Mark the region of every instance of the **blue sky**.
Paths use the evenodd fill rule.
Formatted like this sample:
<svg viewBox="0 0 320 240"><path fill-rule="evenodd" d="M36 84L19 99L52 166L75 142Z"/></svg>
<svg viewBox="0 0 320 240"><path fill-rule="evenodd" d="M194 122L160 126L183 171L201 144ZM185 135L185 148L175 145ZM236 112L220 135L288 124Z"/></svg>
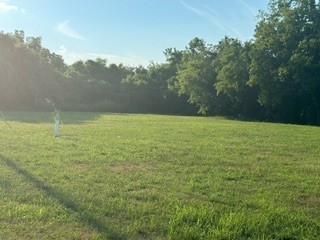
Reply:
<svg viewBox="0 0 320 240"><path fill-rule="evenodd" d="M24 30L27 36L41 36L44 47L63 56L68 65L80 59L94 59L98 57L105 58L111 63L122 63L133 66L140 65L146 66L150 61L159 62L165 62L163 51L167 48L172 47L183 49L195 37L203 38L207 43L215 44L225 36L246 40L252 39L256 22L256 16L259 10L267 10L268 0L90 0L0 0L0 30L7 33L16 30Z"/></svg>

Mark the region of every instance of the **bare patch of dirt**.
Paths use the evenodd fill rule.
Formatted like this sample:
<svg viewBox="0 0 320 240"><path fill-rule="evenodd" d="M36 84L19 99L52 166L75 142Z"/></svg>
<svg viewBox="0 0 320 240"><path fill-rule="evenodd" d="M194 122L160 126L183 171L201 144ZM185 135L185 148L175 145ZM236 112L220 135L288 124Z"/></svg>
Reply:
<svg viewBox="0 0 320 240"><path fill-rule="evenodd" d="M75 168L78 169L83 169L87 168L88 165L83 163L77 163L76 165L75 163Z"/></svg>

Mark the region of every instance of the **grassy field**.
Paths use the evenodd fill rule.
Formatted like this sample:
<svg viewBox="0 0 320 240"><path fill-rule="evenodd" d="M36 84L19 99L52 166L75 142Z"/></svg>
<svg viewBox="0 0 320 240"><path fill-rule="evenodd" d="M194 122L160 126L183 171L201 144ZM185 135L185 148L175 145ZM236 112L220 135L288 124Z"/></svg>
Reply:
<svg viewBox="0 0 320 240"><path fill-rule="evenodd" d="M180 239L320 239L320 128L315 127L235 121L218 118L90 113L64 113L60 137L53 138L53 125L49 120L51 113L5 112L11 129L4 122L0 121L0 239Z"/></svg>

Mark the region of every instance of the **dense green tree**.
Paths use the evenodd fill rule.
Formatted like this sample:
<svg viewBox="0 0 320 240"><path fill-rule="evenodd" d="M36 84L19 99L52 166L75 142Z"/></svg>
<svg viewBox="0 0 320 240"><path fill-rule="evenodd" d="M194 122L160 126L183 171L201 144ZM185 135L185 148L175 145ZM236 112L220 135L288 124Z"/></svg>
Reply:
<svg viewBox="0 0 320 240"><path fill-rule="evenodd" d="M224 96L218 96L214 86L216 82L216 73L214 67L214 61L216 57L216 53L212 45L207 45L202 39L196 38L191 41L186 49L182 53L182 57L178 67L177 77L178 83L178 91L180 95L187 95L190 103L195 105L198 109L198 113L206 115L216 113L214 114L221 113L227 100Z"/></svg>
<svg viewBox="0 0 320 240"><path fill-rule="evenodd" d="M270 8L269 12L261 12L255 33L255 41L251 67L250 82L252 85L256 85L260 87L259 99L260 103L266 107L268 113L273 119L291 122L319 122L319 90L320 84L319 77L319 31L320 27L319 14L319 5L313 0L273 0L269 3Z"/></svg>
<svg viewBox="0 0 320 240"><path fill-rule="evenodd" d="M26 46L33 51L38 52L42 49L42 38L40 37L27 37L26 40Z"/></svg>
<svg viewBox="0 0 320 240"><path fill-rule="evenodd" d="M183 53L183 51L178 50L174 48L169 48L164 51L164 54L166 58L166 65L167 71L171 72L170 73L170 77L167 80L168 85L168 89L169 89L178 94L179 90L179 82L177 76L179 64L180 64L182 59Z"/></svg>
<svg viewBox="0 0 320 240"><path fill-rule="evenodd" d="M59 91L59 83L61 79L61 75L51 63L45 59L43 53L49 56L56 56L55 54L51 54L50 51L41 46L41 38L28 38L25 42L25 36L23 31L15 31L15 34L0 34L0 80L1 88L0 104L2 108L33 109L41 107L44 103L44 98L61 97Z"/></svg>
<svg viewBox="0 0 320 240"><path fill-rule="evenodd" d="M234 115L240 115L245 117L258 118L260 108L258 102L258 91L257 87L252 87L248 86L249 76L249 69L251 61L250 54L253 43L249 42L242 44L239 40L226 37L216 45L217 56L214 61L214 66L217 76L215 86L218 94L224 94L228 96L232 103L232 111Z"/></svg>
<svg viewBox="0 0 320 240"><path fill-rule="evenodd" d="M202 39L194 38L183 51L171 47L164 51L166 63L152 63L147 67L128 67L121 64L108 64L106 59L79 61L67 66L61 56L51 52L42 46L41 37L26 37L23 31L16 31L11 34L0 33L0 109L45 109L44 98L52 99L61 109L77 110L143 112L183 114L192 114L196 112L207 115L217 114L296 123L320 124L320 12L319 1L311 0L270 0L269 11L260 13L253 40L243 43L236 39L226 37L215 45L208 44Z"/></svg>
<svg viewBox="0 0 320 240"><path fill-rule="evenodd" d="M130 68L126 67L121 64L118 65L114 64L107 64L107 60L98 58L97 60L78 61L68 67L65 73L68 82L66 83L69 94L68 103L70 109L74 108L84 110L114 111L124 111L125 107L123 106L125 99L126 90L121 81L130 73Z"/></svg>
<svg viewBox="0 0 320 240"><path fill-rule="evenodd" d="M162 64L158 64L152 63L146 68L140 66L134 69L130 75L123 81L128 90L127 95L128 106L133 110L133 109L144 112L162 113L181 114L191 114L195 111L187 102L185 98L180 98L175 90L170 85L172 80L176 75L176 65L170 62Z"/></svg>

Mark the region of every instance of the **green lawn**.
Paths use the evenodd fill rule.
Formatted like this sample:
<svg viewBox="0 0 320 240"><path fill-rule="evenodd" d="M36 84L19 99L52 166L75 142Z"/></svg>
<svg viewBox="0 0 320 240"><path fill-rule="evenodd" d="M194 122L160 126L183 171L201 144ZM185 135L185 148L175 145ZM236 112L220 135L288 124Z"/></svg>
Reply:
<svg viewBox="0 0 320 240"><path fill-rule="evenodd" d="M63 122L60 138L53 138L53 124L49 122L51 113L5 112L11 128L0 121L0 239L194 239L320 239L320 127L234 121L218 118L90 113L63 113Z"/></svg>

